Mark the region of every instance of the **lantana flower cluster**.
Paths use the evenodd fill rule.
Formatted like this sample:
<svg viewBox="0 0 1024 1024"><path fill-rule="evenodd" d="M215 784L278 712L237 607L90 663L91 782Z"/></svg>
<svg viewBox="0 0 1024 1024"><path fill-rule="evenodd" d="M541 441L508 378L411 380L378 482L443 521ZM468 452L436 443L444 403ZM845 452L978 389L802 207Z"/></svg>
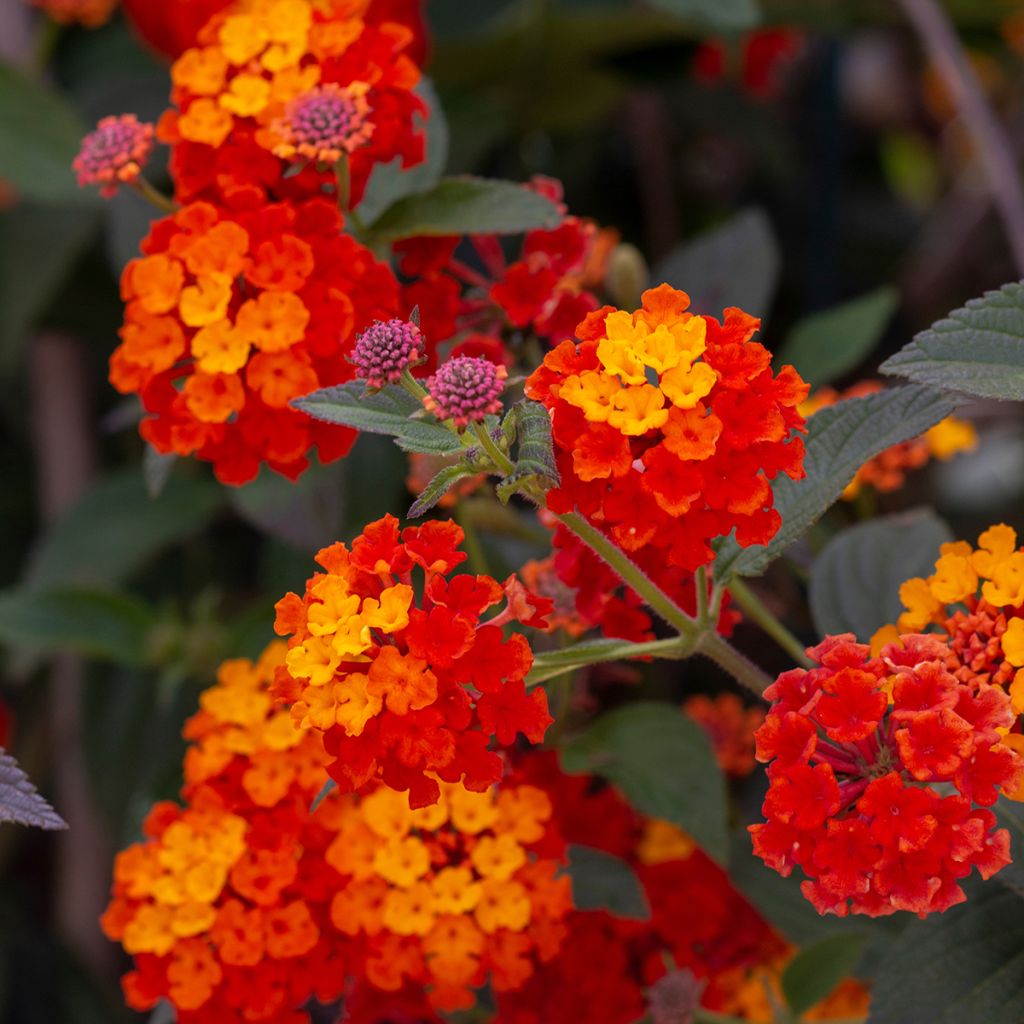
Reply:
<svg viewBox="0 0 1024 1024"><path fill-rule="evenodd" d="M876 658L850 634L832 637L807 652L821 667L784 672L765 693L772 706L757 734L757 759L768 763L769 790L763 806L766 822L750 826L755 853L783 876L799 866L807 877L801 889L820 913L884 915L903 909L923 916L945 910L967 898L959 884L974 868L986 880L1010 863L1009 836L989 809L1003 789L1014 789L1024 771L1024 760L1001 742L1001 735L1014 721L1009 699L1000 686L958 680L947 668L948 645L938 637L910 633L883 647Z"/></svg>
<svg viewBox="0 0 1024 1024"><path fill-rule="evenodd" d="M854 500L866 485L881 493L888 493L899 489L905 484L907 472L924 467L931 460L948 461L959 453L973 451L977 445L977 433L972 423L955 416L947 416L918 437L894 445L868 460L858 471L844 490L842 496L846 500ZM875 381L865 381L839 392L831 388L819 389L800 405L800 412L807 417L842 400L874 394L882 390L882 385Z"/></svg>
<svg viewBox="0 0 1024 1024"><path fill-rule="evenodd" d="M643 294L643 308L632 313L606 307L589 315L576 329L577 339L560 342L528 380L526 393L550 409L561 484L548 493L548 506L555 512L579 511L605 531L627 553L647 550L668 564L692 571L712 560L711 540L735 532L740 545L767 543L779 528L780 517L773 507L771 482L780 471L797 480L803 476L803 442L792 434L805 424L796 406L807 396L807 386L791 366L772 374L768 349L751 340L760 322L737 309L726 310L724 322L687 312L689 297L664 284Z"/></svg>
<svg viewBox="0 0 1024 1024"><path fill-rule="evenodd" d="M949 641L948 669L967 686L995 685L1006 689L1015 717L1024 714L1024 548L1019 547L1016 530L1005 524L997 524L980 533L976 548L963 541L942 544L933 574L926 578L913 578L902 583L899 594L905 609L895 624L881 628L872 640L873 647L879 647L900 632L935 629ZM1004 744L1024 755L1024 738L1016 721L1012 730L1002 737ZM1024 783L1006 794L1015 800L1024 800Z"/></svg>
<svg viewBox="0 0 1024 1024"><path fill-rule="evenodd" d="M288 406L293 399L321 387L351 378L354 369L344 356L359 330L398 307L398 287L389 269L341 229L341 214L329 200L312 199L301 202L265 203L233 211L196 201L154 225L142 246L144 256L129 263L122 274L122 294L126 304L122 341L111 357L111 381L121 393L139 393L146 413L140 431L158 452L196 455L212 462L221 481L238 484L254 477L262 460L293 479L305 468L310 447L316 447L323 462L346 453L356 436L351 429L317 422Z"/></svg>
<svg viewBox="0 0 1024 1024"><path fill-rule="evenodd" d="M381 785L357 797L331 792L309 809L327 781L323 748L314 734L296 729L288 710L275 705L269 687L285 656L284 644L274 643L255 664L242 659L223 664L217 684L202 695L201 709L186 725L185 806L159 803L146 819L145 839L117 856L112 900L103 920L104 931L136 959L123 984L130 1006L146 1011L165 998L184 1024L245 1020L284 1024L308 1019L300 1012L311 998L325 1004L346 997L347 1019L369 1023L411 1008L416 1019L434 1019L433 1011L473 1005L473 990L488 980L499 991L521 986L537 964L555 955L564 935L561 921L571 908L570 879L559 871L565 848L554 826L551 801L541 788L511 779L480 794L447 784L437 804L414 812L402 795Z"/></svg>
<svg viewBox="0 0 1024 1024"><path fill-rule="evenodd" d="M435 804L441 795L438 779L480 792L501 778L503 761L490 747L492 738L508 747L520 732L531 742L541 742L551 721L543 689L526 690L525 677L532 664L531 646L521 633L504 637L502 626L515 621L541 626L550 604L528 593L514 576L502 585L487 575L450 575L467 557L459 548L464 531L453 522L435 521L400 531L397 519L390 515L368 526L349 548L340 543L320 551L316 560L326 571L312 576L303 595L289 594L277 604L277 633L290 636L286 672L280 673L274 688L302 728L321 734L332 759L328 770L344 792L358 791L379 780L391 788L408 792L411 807ZM505 608L485 620L483 613L501 603Z"/></svg>

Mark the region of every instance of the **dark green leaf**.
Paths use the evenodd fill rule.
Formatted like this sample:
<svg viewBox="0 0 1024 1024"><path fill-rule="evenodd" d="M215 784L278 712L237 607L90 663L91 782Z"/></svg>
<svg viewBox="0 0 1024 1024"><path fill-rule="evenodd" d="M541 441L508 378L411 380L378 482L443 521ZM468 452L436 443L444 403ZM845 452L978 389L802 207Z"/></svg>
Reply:
<svg viewBox="0 0 1024 1024"><path fill-rule="evenodd" d="M67 828L67 824L41 796L12 756L8 754L0 746L0 823L8 822L51 830L61 830Z"/></svg>
<svg viewBox="0 0 1024 1024"><path fill-rule="evenodd" d="M489 233L500 234L520 233L536 228L551 228L557 226L561 218L558 209L551 201L526 187L512 182L466 176L443 179L429 191L404 197L388 208L372 226L370 232L375 240L390 241L417 236L438 236Z"/></svg>
<svg viewBox="0 0 1024 1024"><path fill-rule="evenodd" d="M572 880L573 906L580 910L602 910L619 917L645 921L650 919L650 909L640 880L627 862L602 850L571 843L568 848L569 872Z"/></svg>
<svg viewBox="0 0 1024 1024"><path fill-rule="evenodd" d="M416 91L429 108L424 125L426 136L426 156L424 162L403 170L399 156L387 164L375 164L357 212L363 223L372 223L391 205L402 197L430 189L439 181L446 167L448 155L448 129L444 113L432 83L427 79L422 79Z"/></svg>
<svg viewBox="0 0 1024 1024"><path fill-rule="evenodd" d="M1011 283L969 302L915 337L913 341L881 365L881 372L907 378L915 382L988 398L1024 401L1024 283Z"/></svg>
<svg viewBox="0 0 1024 1024"><path fill-rule="evenodd" d="M737 306L757 316L765 316L770 308L780 269L780 254L774 232L765 213L756 207L739 212L724 224L679 247L651 271L652 282L665 282L688 293L694 312L720 317L726 307Z"/></svg>
<svg viewBox="0 0 1024 1024"><path fill-rule="evenodd" d="M856 367L875 348L898 305L899 292L887 285L834 308L810 316L799 322L787 337L776 358L777 365L792 364L814 388L831 382Z"/></svg>
<svg viewBox="0 0 1024 1024"><path fill-rule="evenodd" d="M63 519L50 528L30 555L25 576L26 584L36 589L47 586L75 584L98 584L108 586L119 584L166 547L185 538L202 528L225 503L225 492L210 480L182 476L171 479L158 498L151 500L137 468L102 479L87 492Z"/></svg>
<svg viewBox="0 0 1024 1024"><path fill-rule="evenodd" d="M1000 826L1007 829L1010 837L1012 861L995 876L996 880L1014 890L1019 896L1024 897L1024 803L1001 796L993 809L996 814Z"/></svg>
<svg viewBox="0 0 1024 1024"><path fill-rule="evenodd" d="M60 96L9 65L0 64L0 178L10 182L21 196L40 201L58 203L94 204L97 198L89 191L79 189L71 166L86 128Z"/></svg>
<svg viewBox="0 0 1024 1024"><path fill-rule="evenodd" d="M0 213L0 309L4 310L0 324L0 370L9 371L19 364L28 332L46 311L49 302L91 240L99 220L99 213L95 209L78 207L52 208L25 202L20 202Z"/></svg>
<svg viewBox="0 0 1024 1024"><path fill-rule="evenodd" d="M318 420L347 426L363 431L393 436L404 450L437 454L444 454L461 449L458 437L437 422L409 418L422 411L421 403L398 386L387 387L376 393L367 393L365 385L359 382L350 382L316 391L293 402L293 406Z"/></svg>
<svg viewBox="0 0 1024 1024"><path fill-rule="evenodd" d="M142 467L147 493L151 499L156 499L162 493L179 458L176 453L162 454L148 444L144 450Z"/></svg>
<svg viewBox="0 0 1024 1024"><path fill-rule="evenodd" d="M757 0L648 0L651 6L688 19L694 19L712 29L724 31L734 31L748 29L759 24L762 18Z"/></svg>
<svg viewBox="0 0 1024 1024"><path fill-rule="evenodd" d="M869 934L853 932L831 936L801 950L785 969L781 980L782 990L790 1009L799 1016L830 994L833 989L857 967L869 939Z"/></svg>
<svg viewBox="0 0 1024 1024"><path fill-rule="evenodd" d="M963 1024L977 1022L987 1024L1019 1024L1024 1018L1024 900L1014 891L990 881L973 887L969 901L946 912L912 924L890 951L873 980L869 1024Z"/></svg>
<svg viewBox="0 0 1024 1024"><path fill-rule="evenodd" d="M457 483L461 480L477 475L479 470L463 462L459 462L441 469L431 480L423 491L409 508L407 517L411 519L418 518L434 507L441 498Z"/></svg>
<svg viewBox="0 0 1024 1024"><path fill-rule="evenodd" d="M705 731L675 708L660 702L643 701L629 704L601 716L583 732L566 741L562 751L563 768L571 774L598 774L615 783L633 807L644 814L666 819L684 829L715 861L724 862L727 850L725 784Z"/></svg>
<svg viewBox="0 0 1024 1024"><path fill-rule="evenodd" d="M816 559L811 572L809 598L816 628L820 635L852 632L862 641L868 641L877 629L896 620L903 610L898 588L905 579L932 574L940 545L954 539L950 528L929 509L918 509L901 514L869 520L842 531L829 542Z"/></svg>
<svg viewBox="0 0 1024 1024"><path fill-rule="evenodd" d="M18 588L0 592L0 644L19 650L38 651L69 651L90 657L126 664L145 663L148 634L155 622L153 612L139 599L107 591L65 588L41 591Z"/></svg>
<svg viewBox="0 0 1024 1024"><path fill-rule="evenodd" d="M559 478L552 445L550 416L545 408L537 402L523 400L513 407L510 413L510 421L507 429L513 431L518 443L516 452L515 469L497 488L497 494L502 501L507 501L526 481L535 481L546 487L556 485Z"/></svg>
<svg viewBox="0 0 1024 1024"><path fill-rule="evenodd" d="M847 399L819 411L808 420L806 478L797 482L781 476L773 482L776 507L782 519L780 530L768 545L740 548L732 536L721 542L715 564L716 578L726 580L732 575L757 576L791 544L802 536L839 496L861 466L876 454L897 443L918 436L954 410L956 404L948 395L927 387L909 385L862 397Z"/></svg>

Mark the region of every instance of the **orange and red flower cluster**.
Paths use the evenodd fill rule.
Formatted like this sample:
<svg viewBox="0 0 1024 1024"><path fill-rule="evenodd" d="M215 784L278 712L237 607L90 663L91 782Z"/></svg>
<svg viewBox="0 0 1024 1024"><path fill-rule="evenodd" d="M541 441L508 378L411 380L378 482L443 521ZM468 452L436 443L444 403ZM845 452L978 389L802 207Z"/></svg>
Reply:
<svg viewBox="0 0 1024 1024"><path fill-rule="evenodd" d="M805 423L796 406L806 397L807 386L791 366L772 375L768 350L751 339L760 322L736 309L726 310L724 322L688 313L687 294L664 285L643 293L643 308L633 313L605 308L591 314L576 328L580 342L563 340L527 381L527 394L551 409L561 485L548 493L548 506L557 513L577 509L630 554L643 551L669 565L692 571L712 559L710 541L734 531L741 546L766 543L779 528L770 482L780 472L798 480L803 474L803 442L792 434Z"/></svg>
<svg viewBox="0 0 1024 1024"><path fill-rule="evenodd" d="M983 531L975 548L965 542L942 544L933 575L904 581L899 595L905 608L896 625L883 627L872 639L873 649L891 641L899 633L937 627L949 642L948 668L963 684L973 686L996 685L1007 689L1014 715L1019 717L1011 732L1003 736L1004 744L1024 755L1024 736L1020 731L1019 716L1024 713L1024 548L1018 547L1017 531L1003 523ZM1020 786L1006 794L1015 800L1024 800L1024 779Z"/></svg>
<svg viewBox="0 0 1024 1024"><path fill-rule="evenodd" d="M166 998L183 1024L241 1020L285 1024L308 1019L300 1012L312 997L326 1004L346 995L347 1019L369 1023L411 1006L416 1019L434 1019L433 1009L473 1005L473 990L488 980L498 992L519 986L560 947L571 902L569 877L556 875L565 847L554 829L551 802L541 788L513 779L479 794L446 784L438 804L413 812L403 796L385 787L372 788L359 797L329 793L312 812L309 807L327 780L323 748L313 733L296 729L288 710L275 707L269 685L285 656L283 643L270 646L256 665L243 659L223 664L217 685L202 694L201 709L186 726L185 807L159 803L146 819L146 839L117 856L112 902L103 918L104 931L136 959L123 984L131 1007L145 1011Z"/></svg>
<svg viewBox="0 0 1024 1024"><path fill-rule="evenodd" d="M320 387L352 378L353 368L344 355L360 329L390 314L398 305L398 287L389 269L341 229L341 214L329 200L312 199L301 202L262 204L233 211L196 201L155 224L143 244L143 256L125 266L121 291L126 304L122 341L111 358L111 381L121 393L139 393L147 414L140 431L158 451L192 454L212 462L220 480L241 484L256 475L261 460L293 479L306 467L309 448L316 446L323 462L346 453L356 435L350 429L316 422L288 406L291 400Z"/></svg>
<svg viewBox="0 0 1024 1024"><path fill-rule="evenodd" d="M948 647L943 638L908 633L874 657L850 635L831 637L807 652L821 667L784 672L764 694L774 703L757 734L757 759L768 763L770 785L763 808L767 822L750 826L755 852L771 867L787 876L798 865L807 877L801 889L820 913L882 915L905 909L923 916L945 910L967 898L958 883L975 869L986 879L1009 863L1009 838L989 809L1003 788L1014 789L1024 772L1024 760L1001 742L1001 734L1014 722L1009 698L999 686L960 680L947 669Z"/></svg>
<svg viewBox="0 0 1024 1024"><path fill-rule="evenodd" d="M897 490L905 483L907 472L924 466L933 458L945 461L962 452L972 451L977 445L977 435L972 423L949 415L918 437L893 445L864 464L844 490L843 499L853 500L866 485L883 494ZM834 405L837 401L874 394L882 390L882 384L872 381L866 381L849 388L840 393L831 388L821 388L800 405L801 413L808 418L820 409Z"/></svg>
<svg viewBox="0 0 1024 1024"><path fill-rule="evenodd" d="M326 571L312 576L302 597L290 593L277 604L277 633L290 636L286 672L280 673L274 688L302 728L321 734L332 761L328 770L344 792L359 791L377 780L396 790L409 791L409 805L420 808L438 802L440 780L480 792L501 778L503 760L490 747L492 737L505 747L513 743L518 732L537 744L551 722L543 689L526 690L524 679L532 664L531 646L520 633L505 637L501 626L514 621L540 626L551 603L530 595L514 576L502 585L488 576L450 575L464 560L462 529L452 522L435 521L400 531L397 519L390 515L367 527L349 548L340 542L318 553L317 560ZM422 570L422 596L417 602L412 571ZM504 600L505 608L485 621L482 615Z"/></svg>

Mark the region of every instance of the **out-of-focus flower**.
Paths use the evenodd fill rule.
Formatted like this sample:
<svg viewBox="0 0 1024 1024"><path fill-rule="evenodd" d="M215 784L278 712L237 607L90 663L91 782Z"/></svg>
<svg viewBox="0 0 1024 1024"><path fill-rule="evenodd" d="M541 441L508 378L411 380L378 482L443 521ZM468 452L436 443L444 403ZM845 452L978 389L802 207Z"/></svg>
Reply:
<svg viewBox="0 0 1024 1024"><path fill-rule="evenodd" d="M770 483L780 471L797 480L803 476L803 442L793 435L805 422L795 407L806 397L807 386L791 366L771 374L769 351L751 339L760 322L737 309L726 310L724 322L686 312L689 300L686 294L665 285L645 292L643 308L632 313L605 308L589 315L576 329L581 342L566 340L553 350L527 381L527 394L549 408L561 484L547 493L548 507L557 513L578 510L629 554L645 551L665 564L692 571L713 559L710 541L734 531L741 546L767 543L780 527Z"/></svg>
<svg viewBox="0 0 1024 1024"><path fill-rule="evenodd" d="M151 124L139 121L133 113L102 118L94 130L83 138L80 149L72 164L80 186L99 186L102 196L112 197L120 185L132 183L138 179L151 154L154 141L154 128Z"/></svg>
<svg viewBox="0 0 1024 1024"><path fill-rule="evenodd" d="M747 708L736 694L722 693L712 697L698 695L688 698L683 705L684 712L705 730L709 737L718 762L725 773L736 778L747 776L755 769L754 733L764 720L764 712L759 708Z"/></svg>
<svg viewBox="0 0 1024 1024"><path fill-rule="evenodd" d="M716 84L735 74L743 88L753 98L760 101L773 99L780 93L787 71L804 50L804 35L794 29L774 28L747 33L739 42L735 69L730 66L730 45L720 40L710 40L700 46L694 59L693 72L698 81L708 85Z"/></svg>
<svg viewBox="0 0 1024 1024"><path fill-rule="evenodd" d="M48 17L60 24L76 24L91 29L100 27L110 19L118 5L118 0L30 0L32 5L44 11Z"/></svg>
<svg viewBox="0 0 1024 1024"><path fill-rule="evenodd" d="M368 526L349 548L339 543L320 552L316 559L326 571L310 578L304 595L289 594L278 603L277 632L290 637L286 671L280 674L274 689L303 728L321 735L332 760L329 770L343 791L360 791L378 779L393 789L408 791L411 807L435 804L440 796L439 779L480 793L502 776L502 759L488 747L492 737L507 747L519 733L538 744L551 721L543 689L527 692L524 681L533 661L527 638L515 632L505 639L501 626L516 620L542 626L550 603L529 594L513 577L503 586L488 576L449 575L467 557L459 549L464 531L453 522L433 522L399 531L397 519L389 516ZM424 586L418 599L413 588L413 569L422 569ZM482 613L508 598L505 609L485 621Z"/></svg>
<svg viewBox="0 0 1024 1024"><path fill-rule="evenodd" d="M959 680L947 668L950 650L947 638L907 633L871 659L867 646L856 643L852 635L830 637L807 653L822 667L785 672L764 694L773 704L757 735L757 759L769 763L770 787L763 806L766 822L750 826L755 853L785 877L798 865L807 877L801 890L820 913L882 915L905 909L923 916L944 910L967 899L958 882L976 869L986 880L1009 863L1009 836L989 809L1001 788L1013 790L1024 774L1024 760L999 740L1014 720L1009 698L999 686Z"/></svg>
<svg viewBox="0 0 1024 1024"><path fill-rule="evenodd" d="M14 726L14 715L9 705L0 697L0 747L9 749L12 741Z"/></svg>
<svg viewBox="0 0 1024 1024"><path fill-rule="evenodd" d="M957 454L974 450L977 445L977 435L972 423L950 415L918 437L890 447L863 465L843 492L843 499L853 500L866 485L882 493L892 492L903 486L908 471L922 467L932 458L947 461ZM882 390L882 385L876 382L866 381L851 387L840 393L830 388L821 388L799 406L804 416L809 417L822 408L828 407L841 400L873 394Z"/></svg>

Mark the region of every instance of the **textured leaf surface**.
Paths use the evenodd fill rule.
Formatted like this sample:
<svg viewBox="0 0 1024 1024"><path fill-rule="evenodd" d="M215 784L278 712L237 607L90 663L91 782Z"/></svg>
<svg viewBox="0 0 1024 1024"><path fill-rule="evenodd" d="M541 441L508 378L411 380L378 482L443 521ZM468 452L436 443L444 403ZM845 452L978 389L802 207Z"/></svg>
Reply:
<svg viewBox="0 0 1024 1024"><path fill-rule="evenodd" d="M546 409L537 402L525 400L513 407L510 417L506 418L507 426L503 427L507 433L513 434L517 441L515 469L496 490L500 498L505 501L526 481L533 479L546 486L558 484L559 476L553 451L550 416Z"/></svg>
<svg viewBox="0 0 1024 1024"><path fill-rule="evenodd" d="M0 746L0 822L9 822L51 830L67 829L66 823L40 795L12 756L8 754Z"/></svg>
<svg viewBox="0 0 1024 1024"><path fill-rule="evenodd" d="M861 641L868 641L877 629L896 620L903 610L898 588L905 579L932 574L940 545L954 539L951 529L929 509L918 509L906 513L870 520L844 530L835 536L820 553L812 568L809 593L811 609L819 635L853 632Z"/></svg>
<svg viewBox="0 0 1024 1024"><path fill-rule="evenodd" d="M437 504L451 488L461 480L477 475L480 471L462 462L443 468L435 475L410 507L407 514L408 519L417 518L423 515Z"/></svg>
<svg viewBox="0 0 1024 1024"><path fill-rule="evenodd" d="M650 909L641 884L636 874L627 862L602 850L571 843L568 848L569 872L572 880L573 906L580 910L604 910L618 917L640 920L650 920Z"/></svg>
<svg viewBox="0 0 1024 1024"><path fill-rule="evenodd" d="M740 548L732 536L720 543L715 566L716 577L723 581L734 575L758 575L791 544L802 536L837 499L860 467L872 457L892 445L919 435L953 411L956 402L949 396L929 387L909 385L862 397L847 399L819 411L808 420L806 478L797 482L781 476L774 481L775 506L783 519L780 530L768 545Z"/></svg>
<svg viewBox="0 0 1024 1024"><path fill-rule="evenodd" d="M704 731L672 706L659 702L635 702L601 716L583 732L566 741L562 754L563 769L571 774L598 774L615 783L633 807L642 813L669 820L687 831L709 856L722 863L727 853L725 788L721 772Z"/></svg>
<svg viewBox="0 0 1024 1024"><path fill-rule="evenodd" d="M400 446L407 450L437 454L443 454L461 449L459 441L450 431L435 422L409 419L422 408L415 398L397 386L387 387L376 393L367 393L364 383L354 381L318 390L293 402L294 406L316 419L369 432L394 436Z"/></svg>
<svg viewBox="0 0 1024 1024"><path fill-rule="evenodd" d="M893 947L874 978L869 1024L963 1024L977 1022L987 1024L1019 1024L1024 1018L1024 901L1017 893L992 881L971 887L969 901L946 912L912 924Z"/></svg>
<svg viewBox="0 0 1024 1024"><path fill-rule="evenodd" d="M388 208L372 226L370 232L375 240L389 241L416 236L437 236L488 233L506 234L523 232L536 228L553 228L560 222L561 216L556 206L548 199L516 183L467 176L443 179L428 191L404 197Z"/></svg>
<svg viewBox="0 0 1024 1024"><path fill-rule="evenodd" d="M857 966L869 938L867 934L852 932L828 937L801 950L785 969L781 981L783 993L791 1010L799 1016L828 995L840 981L849 976Z"/></svg>
<svg viewBox="0 0 1024 1024"><path fill-rule="evenodd" d="M831 309L809 316L796 325L777 354L776 365L792 364L814 388L831 382L857 366L872 350L880 339L898 304L898 292L893 287L883 287Z"/></svg>
<svg viewBox="0 0 1024 1024"><path fill-rule="evenodd" d="M917 382L988 398L1024 401L1024 283L1011 283L969 302L915 337L912 342L882 364L881 371Z"/></svg>

